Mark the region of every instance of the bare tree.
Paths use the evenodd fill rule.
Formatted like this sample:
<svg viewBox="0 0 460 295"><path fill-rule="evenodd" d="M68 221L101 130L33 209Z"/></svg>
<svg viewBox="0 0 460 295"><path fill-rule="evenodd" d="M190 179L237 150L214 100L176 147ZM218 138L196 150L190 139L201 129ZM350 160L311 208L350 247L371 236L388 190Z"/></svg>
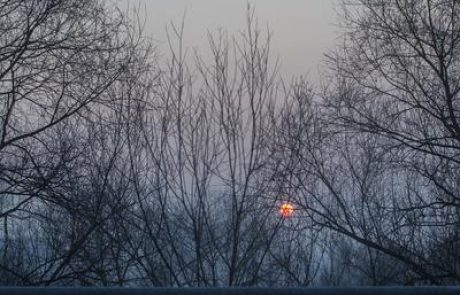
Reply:
<svg viewBox="0 0 460 295"><path fill-rule="evenodd" d="M136 155L145 155L149 166L138 191L139 210L136 214L138 227L143 236L142 254L139 260L141 274L154 285L195 286L276 285L292 283L306 285L311 283L313 275L311 244L305 245L300 237L296 240L294 227L281 232L284 222L277 212L278 199L285 193L277 184L278 163L274 159L275 153L276 99L285 93L278 92L277 63L273 64L270 55L270 34L259 31L253 9L248 9L247 27L239 36L231 38L223 31L209 35L209 59L200 54L191 55L182 42L184 26L172 26L169 32L170 60L162 69L158 91L152 110L146 112L143 130L145 138ZM306 258L305 262L290 267L286 259L292 262L295 256ZM289 233L289 241L284 240Z"/></svg>
<svg viewBox="0 0 460 295"><path fill-rule="evenodd" d="M152 51L141 35L142 28L117 9L98 1L0 1L0 28L2 36L0 43L0 88L1 104L0 181L2 204L0 215L3 219L2 248L3 252L2 271L15 279L17 284L37 284L74 283L94 271L104 261L102 256L82 270L82 257L88 261L92 258L84 252L104 233L100 251L112 251L106 238L115 233L108 225L130 204L126 194L126 183L130 180L120 163L125 140L124 131L129 123L130 110L136 109L136 101L124 99L127 92L133 95L133 82L146 72L149 65L145 62ZM9 258L20 250L29 263L18 264ZM115 173L124 180L115 184ZM106 281L101 273L96 281ZM27 232L21 233L26 226Z"/></svg>
<svg viewBox="0 0 460 295"><path fill-rule="evenodd" d="M445 245L458 226L458 183L456 179L458 164L458 92L458 44L459 5L458 1L414 1L410 0L380 1L358 1L345 1L344 25L346 29L343 46L328 58L333 72L331 79L336 87L325 95L323 107L317 108L323 127L310 138L304 137L294 151L300 151L300 177L310 178L309 186L304 188L303 206L315 223L334 230L364 245L371 251L377 251L402 262L409 268L406 275L406 283L421 282L428 283L457 282L459 278L458 268L433 258L433 245ZM456 259L456 251L451 251L451 259Z"/></svg>

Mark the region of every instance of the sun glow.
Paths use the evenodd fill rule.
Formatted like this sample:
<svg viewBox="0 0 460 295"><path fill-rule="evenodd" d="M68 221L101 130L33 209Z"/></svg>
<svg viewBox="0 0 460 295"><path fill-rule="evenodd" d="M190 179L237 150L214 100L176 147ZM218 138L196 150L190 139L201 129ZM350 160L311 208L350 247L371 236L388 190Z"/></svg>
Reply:
<svg viewBox="0 0 460 295"><path fill-rule="evenodd" d="M288 203L282 203L280 207L279 212L282 218L287 218L292 216L294 212L294 208L292 204Z"/></svg>

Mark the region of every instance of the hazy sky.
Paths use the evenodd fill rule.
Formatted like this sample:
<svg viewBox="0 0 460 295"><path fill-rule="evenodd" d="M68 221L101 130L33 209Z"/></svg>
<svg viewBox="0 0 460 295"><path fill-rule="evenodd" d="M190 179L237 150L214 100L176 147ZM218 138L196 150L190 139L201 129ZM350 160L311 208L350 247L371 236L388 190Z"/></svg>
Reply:
<svg viewBox="0 0 460 295"><path fill-rule="evenodd" d="M293 75L307 75L314 80L320 63L323 58L323 54L328 48L332 48L336 37L336 18L337 0L251 0L248 2L255 7L260 27L268 26L273 34L272 50L273 54L279 54L281 63L281 72L286 79ZM141 3L142 7L146 9L145 14L147 18L147 32L157 41L164 44L165 40L165 26L172 21L179 24L185 11L186 15L185 42L187 46L201 50L206 44L208 31L214 31L220 28L225 28L230 34L237 33L244 29L247 0L127 0L133 3Z"/></svg>

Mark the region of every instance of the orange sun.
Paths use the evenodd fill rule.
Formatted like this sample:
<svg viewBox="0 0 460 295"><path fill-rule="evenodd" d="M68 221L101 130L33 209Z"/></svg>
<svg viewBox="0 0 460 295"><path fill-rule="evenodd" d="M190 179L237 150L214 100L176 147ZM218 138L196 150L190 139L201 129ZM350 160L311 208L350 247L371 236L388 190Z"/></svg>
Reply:
<svg viewBox="0 0 460 295"><path fill-rule="evenodd" d="M280 215L284 218L291 217L293 215L294 209L293 205L289 203L285 202L286 203L281 204L279 211Z"/></svg>

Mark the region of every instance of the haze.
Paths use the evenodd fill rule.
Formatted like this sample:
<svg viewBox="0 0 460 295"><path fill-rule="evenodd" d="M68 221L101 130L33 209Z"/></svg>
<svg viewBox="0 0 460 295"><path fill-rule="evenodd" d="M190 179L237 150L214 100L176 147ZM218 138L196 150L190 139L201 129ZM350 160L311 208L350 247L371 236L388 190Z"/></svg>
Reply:
<svg viewBox="0 0 460 295"><path fill-rule="evenodd" d="M319 66L325 52L333 46L336 35L336 9L338 5L338 0L253 0L248 2L256 9L256 14L261 28L268 27L273 34L272 45L272 53L280 56L280 73L286 78L302 75L316 80ZM138 0L147 19L146 32L154 38L160 48L165 49L165 26L172 22L179 24L185 13L185 45L200 50L207 47L207 32L212 32L222 28L233 34L243 29L245 24L245 16L248 0Z"/></svg>

